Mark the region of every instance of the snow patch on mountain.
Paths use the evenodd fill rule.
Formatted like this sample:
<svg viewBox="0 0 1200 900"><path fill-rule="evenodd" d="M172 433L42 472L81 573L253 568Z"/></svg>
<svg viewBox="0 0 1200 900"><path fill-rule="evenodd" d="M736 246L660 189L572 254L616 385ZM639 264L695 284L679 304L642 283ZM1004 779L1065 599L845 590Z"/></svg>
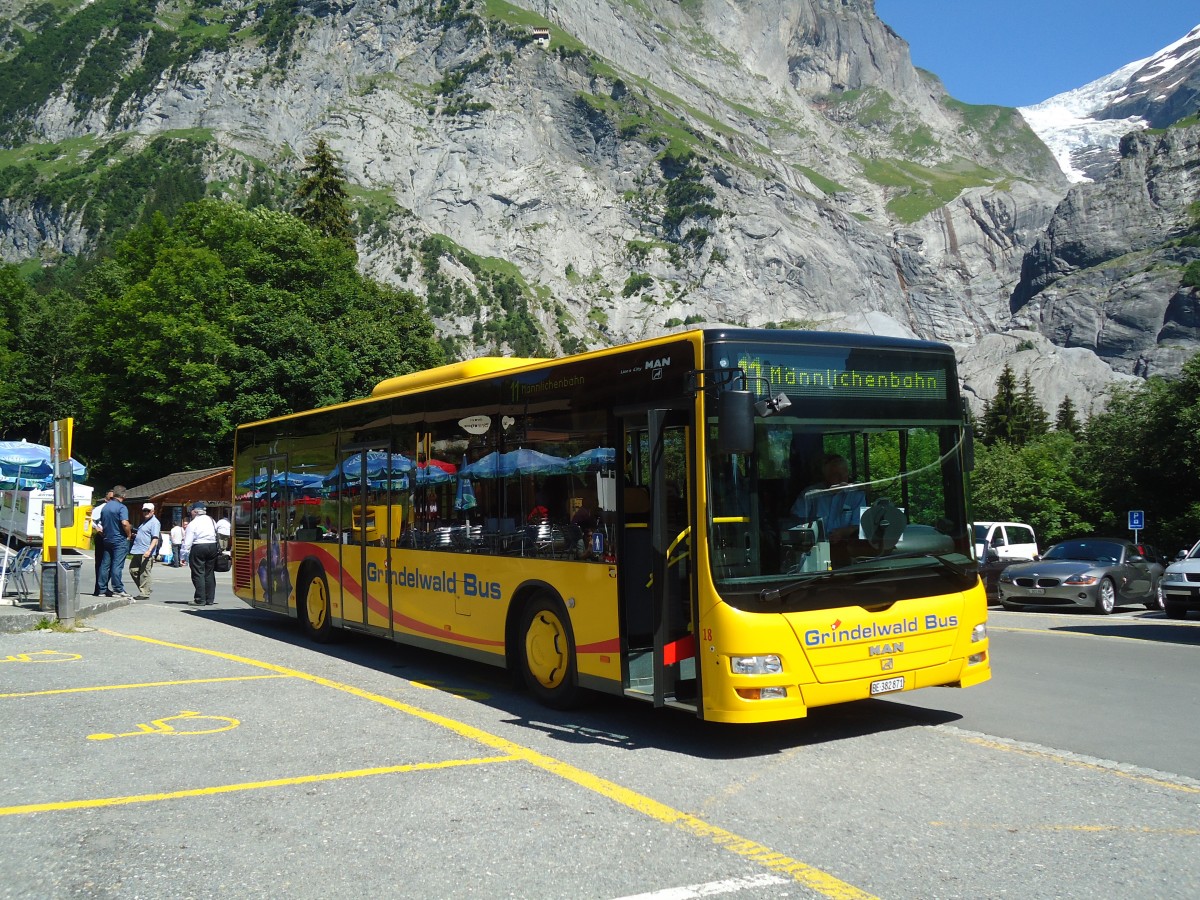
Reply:
<svg viewBox="0 0 1200 900"><path fill-rule="evenodd" d="M1052 152L1063 171L1073 183L1093 181L1107 173L1119 154L1120 140L1126 133L1151 127L1151 117L1170 101L1176 91L1183 89L1200 66L1200 25L1188 34L1149 57L1129 63L1116 71L1079 88L1060 94L1034 105L1019 108L1026 121ZM1135 115L1121 115L1135 110Z"/></svg>
<svg viewBox="0 0 1200 900"><path fill-rule="evenodd" d="M1060 94L1034 105L1018 108L1025 120L1051 151L1069 180L1076 183L1094 180L1084 167L1084 163L1094 158L1097 153L1115 153L1124 134L1147 127L1147 121L1139 116L1115 120L1095 118L1094 114L1103 110L1127 92L1131 79L1152 57L1129 64L1110 74L1079 88Z"/></svg>

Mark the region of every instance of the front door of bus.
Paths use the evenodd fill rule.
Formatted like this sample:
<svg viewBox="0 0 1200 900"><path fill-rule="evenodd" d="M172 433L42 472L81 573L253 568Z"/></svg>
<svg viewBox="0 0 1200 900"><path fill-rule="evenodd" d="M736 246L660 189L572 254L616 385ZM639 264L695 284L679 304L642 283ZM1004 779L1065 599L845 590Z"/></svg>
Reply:
<svg viewBox="0 0 1200 900"><path fill-rule="evenodd" d="M651 701L657 706L672 705L695 710L697 694L693 617L690 512L692 489L689 414L684 410L650 410L625 417L623 442L625 487L621 500L623 529L619 561L625 652L626 694Z"/></svg>

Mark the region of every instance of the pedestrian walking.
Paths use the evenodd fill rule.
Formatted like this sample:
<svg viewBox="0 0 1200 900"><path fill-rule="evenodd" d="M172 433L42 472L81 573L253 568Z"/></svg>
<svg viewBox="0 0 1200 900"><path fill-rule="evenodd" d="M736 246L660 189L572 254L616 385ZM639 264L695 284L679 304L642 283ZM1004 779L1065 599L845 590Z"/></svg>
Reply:
<svg viewBox="0 0 1200 900"><path fill-rule="evenodd" d="M181 550L184 537L184 528L180 523L176 522L170 530L169 534L172 551L172 556L171 567L181 567Z"/></svg>
<svg viewBox="0 0 1200 900"><path fill-rule="evenodd" d="M123 584L122 573L132 533L128 510L124 502L125 486L117 485L112 488L112 497L101 510L100 525L102 535L101 558L96 595L129 599L130 595L126 591Z"/></svg>
<svg viewBox="0 0 1200 900"><path fill-rule="evenodd" d="M231 539L231 524L227 517L223 515L215 522L215 528L218 538L219 548L222 552L229 550Z"/></svg>
<svg viewBox="0 0 1200 900"><path fill-rule="evenodd" d="M137 530L130 553L130 574L138 589L135 599L148 599L151 592L151 574L162 538L160 522L154 514L154 504L147 502L142 505L142 520Z"/></svg>
<svg viewBox="0 0 1200 900"><path fill-rule="evenodd" d="M94 595L99 596L103 594L105 589L100 580L100 572L103 555L103 527L101 521L101 516L104 505L113 498L113 493L110 489L105 495L103 501L94 506L91 513L92 543L95 573L95 580Z"/></svg>
<svg viewBox="0 0 1200 900"><path fill-rule="evenodd" d="M214 605L216 589L215 564L219 551L218 540L214 521L207 515L207 504L203 501L197 501L190 506L191 519L186 527L181 548L182 559L189 564L194 591L193 604L198 605Z"/></svg>

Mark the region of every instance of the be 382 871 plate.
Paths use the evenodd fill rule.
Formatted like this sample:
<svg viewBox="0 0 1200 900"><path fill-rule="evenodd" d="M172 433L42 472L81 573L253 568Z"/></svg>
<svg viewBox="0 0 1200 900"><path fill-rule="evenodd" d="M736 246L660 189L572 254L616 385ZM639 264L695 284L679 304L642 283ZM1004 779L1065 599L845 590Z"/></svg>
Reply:
<svg viewBox="0 0 1200 900"><path fill-rule="evenodd" d="M873 695L896 691L905 689L905 680L904 676L898 676L896 677L873 681L870 686L870 694Z"/></svg>

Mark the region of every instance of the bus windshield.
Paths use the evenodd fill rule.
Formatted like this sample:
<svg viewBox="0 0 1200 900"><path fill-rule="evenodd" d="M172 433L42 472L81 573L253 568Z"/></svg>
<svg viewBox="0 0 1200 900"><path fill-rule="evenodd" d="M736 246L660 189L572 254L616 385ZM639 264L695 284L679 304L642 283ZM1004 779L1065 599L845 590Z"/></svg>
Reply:
<svg viewBox="0 0 1200 900"><path fill-rule="evenodd" d="M711 439L707 489L710 567L716 589L727 602L742 609L771 611L826 608L862 603L868 583L873 605L971 588L977 578L963 496L962 425L956 385L948 381L951 361L926 354L820 348L776 348L742 348L735 358L755 396L763 398L755 425L755 450L747 453L722 454ZM710 435L720 430L720 420L710 415Z"/></svg>

